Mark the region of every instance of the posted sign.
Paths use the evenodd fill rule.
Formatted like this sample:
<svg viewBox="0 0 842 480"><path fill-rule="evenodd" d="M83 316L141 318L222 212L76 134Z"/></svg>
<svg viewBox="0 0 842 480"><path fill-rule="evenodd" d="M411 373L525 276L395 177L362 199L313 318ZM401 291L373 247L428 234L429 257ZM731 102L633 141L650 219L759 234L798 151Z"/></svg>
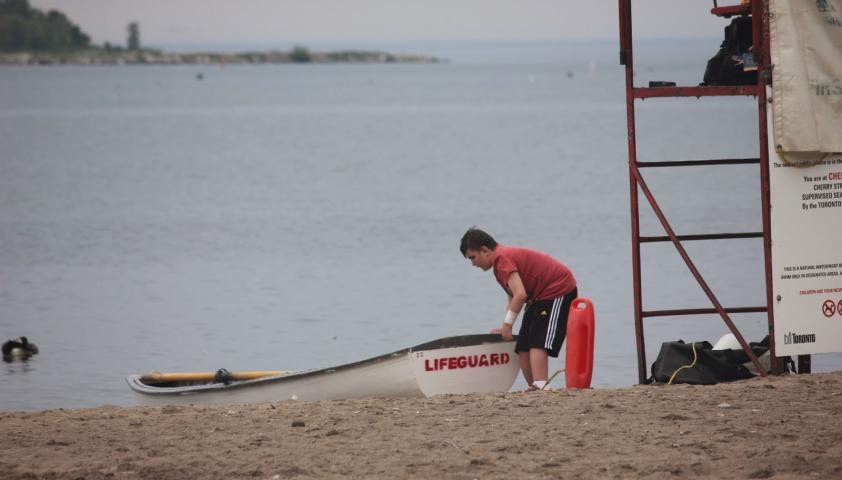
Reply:
<svg viewBox="0 0 842 480"><path fill-rule="evenodd" d="M775 150L770 127L770 167L773 312L775 321L775 346L777 355L782 356L842 351L842 154L778 154Z"/></svg>

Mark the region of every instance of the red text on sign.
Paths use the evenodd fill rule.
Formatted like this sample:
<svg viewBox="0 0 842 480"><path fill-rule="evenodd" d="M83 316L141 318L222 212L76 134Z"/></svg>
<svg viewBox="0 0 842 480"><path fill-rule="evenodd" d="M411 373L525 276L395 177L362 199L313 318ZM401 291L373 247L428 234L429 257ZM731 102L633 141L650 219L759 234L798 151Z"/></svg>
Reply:
<svg viewBox="0 0 842 480"><path fill-rule="evenodd" d="M509 353L493 354L469 355L468 356L448 357L432 359L425 359L425 371L452 370L468 368L475 368L501 365L505 365L509 363L510 357Z"/></svg>

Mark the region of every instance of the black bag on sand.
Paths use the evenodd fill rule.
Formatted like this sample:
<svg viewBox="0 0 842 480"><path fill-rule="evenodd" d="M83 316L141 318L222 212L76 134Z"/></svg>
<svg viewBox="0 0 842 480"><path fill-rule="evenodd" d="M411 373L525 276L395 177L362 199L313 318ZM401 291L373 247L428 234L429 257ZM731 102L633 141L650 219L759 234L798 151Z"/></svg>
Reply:
<svg viewBox="0 0 842 480"><path fill-rule="evenodd" d="M712 350L712 345L706 341L687 344L680 340L673 342L664 342L656 360L652 365L650 383L667 383L675 373L672 383L682 383L702 385L715 384L721 382L750 378L754 376L743 364L749 359L743 350ZM762 346L758 343L749 345L757 356L762 355L768 348L768 340L766 346Z"/></svg>
<svg viewBox="0 0 842 480"><path fill-rule="evenodd" d="M770 350L769 342L769 336L768 334L759 342L749 342L748 344L751 349L758 359ZM743 349L734 349L733 351L736 359L742 363L745 364L751 361Z"/></svg>
<svg viewBox="0 0 842 480"><path fill-rule="evenodd" d="M708 61L701 85L752 85L757 83L757 69L753 64L754 60L751 56L752 36L752 24L751 17L737 17L732 20L731 24L725 27L725 37L718 52Z"/></svg>

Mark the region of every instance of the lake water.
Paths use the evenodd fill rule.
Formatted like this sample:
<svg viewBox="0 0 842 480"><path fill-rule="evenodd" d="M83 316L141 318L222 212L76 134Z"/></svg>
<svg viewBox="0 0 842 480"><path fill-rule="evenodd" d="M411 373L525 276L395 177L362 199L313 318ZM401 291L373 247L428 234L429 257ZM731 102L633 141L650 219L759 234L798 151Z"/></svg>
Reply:
<svg viewBox="0 0 842 480"><path fill-rule="evenodd" d="M471 267L457 249L464 229L480 225L503 243L543 249L569 265L578 277L580 294L594 301L597 321L594 387L627 386L637 382L633 316L624 80L614 44L512 48L432 65L324 65L129 67L0 67L0 341L26 334L42 351L28 363L0 363L0 411L134 404L124 376L147 371L310 369L355 361L445 336L486 332L502 321L505 298L490 274ZM639 158L651 160L753 156L758 148L754 99L693 99L638 102ZM645 170L647 180L678 233L758 231L761 224L757 166ZM757 239L686 244L698 266L726 307L764 304L761 241ZM703 307L709 303L670 244L643 246L645 309ZM643 44L638 56L638 84L655 79L697 84L718 40L680 45ZM727 329L717 316L650 319L646 324L648 362L653 361L661 342L674 339L716 341ZM762 339L767 322L763 314L733 316L748 340ZM814 370L840 368L840 355L814 355ZM647 234L661 234L660 226L644 205L641 222Z"/></svg>

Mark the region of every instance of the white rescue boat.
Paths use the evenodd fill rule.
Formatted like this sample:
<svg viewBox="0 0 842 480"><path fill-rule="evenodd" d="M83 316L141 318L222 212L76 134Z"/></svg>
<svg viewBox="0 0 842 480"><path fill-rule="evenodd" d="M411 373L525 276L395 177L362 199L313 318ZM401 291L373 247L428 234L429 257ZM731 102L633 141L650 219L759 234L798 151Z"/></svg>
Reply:
<svg viewBox="0 0 842 480"><path fill-rule="evenodd" d="M138 394L141 403L157 405L170 404L220 404L270 402L292 399L305 400L319 400L376 397L421 397L439 394L459 394L510 391L519 370L519 362L514 350L514 342L503 341L500 335L478 334L443 338L358 362L322 369L298 372L254 372L230 373L223 370L215 373L199 374L194 373L130 375L126 379L131 389Z"/></svg>

